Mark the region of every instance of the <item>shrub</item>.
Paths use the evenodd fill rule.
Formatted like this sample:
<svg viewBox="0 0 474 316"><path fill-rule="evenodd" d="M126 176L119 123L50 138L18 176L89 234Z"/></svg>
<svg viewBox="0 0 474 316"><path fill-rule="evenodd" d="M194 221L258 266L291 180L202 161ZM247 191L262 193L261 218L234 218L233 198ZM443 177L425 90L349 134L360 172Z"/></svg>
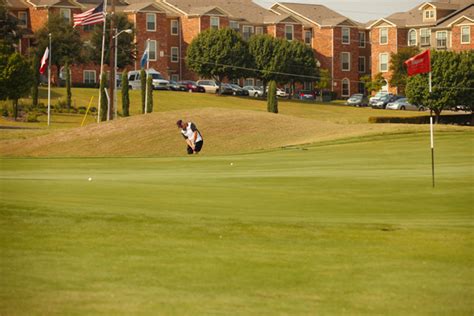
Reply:
<svg viewBox="0 0 474 316"><path fill-rule="evenodd" d="M378 117L369 117L369 123L388 123L411 124L429 124L430 120L430 115L424 115L423 116L405 117L398 116ZM462 114L460 115L452 114L450 115L444 115L440 116L438 123L445 124L470 125L473 125L473 114Z"/></svg>
<svg viewBox="0 0 474 316"><path fill-rule="evenodd" d="M274 113L278 113L278 102L276 94L276 83L273 79L269 84L267 100L267 108L268 112Z"/></svg>
<svg viewBox="0 0 474 316"><path fill-rule="evenodd" d="M26 121L29 122L39 122L38 118L38 114L35 112L28 112L27 114Z"/></svg>
<svg viewBox="0 0 474 316"><path fill-rule="evenodd" d="M153 112L153 90L152 79L153 79L150 75L147 79L147 87L148 85L147 92L147 113L149 113Z"/></svg>
<svg viewBox="0 0 474 316"><path fill-rule="evenodd" d="M146 85L146 73L144 69L142 68L140 72L141 90L141 103L142 113L145 113L145 103Z"/></svg>

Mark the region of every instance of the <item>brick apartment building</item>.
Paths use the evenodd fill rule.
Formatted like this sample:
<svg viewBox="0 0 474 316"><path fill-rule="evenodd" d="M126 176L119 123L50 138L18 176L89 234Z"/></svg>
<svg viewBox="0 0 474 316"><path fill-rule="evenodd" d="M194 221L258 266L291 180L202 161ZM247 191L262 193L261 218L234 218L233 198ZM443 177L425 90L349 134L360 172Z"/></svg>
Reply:
<svg viewBox="0 0 474 316"><path fill-rule="evenodd" d="M470 50L474 49L473 30L473 0L440 0L436 2L426 2L407 12L399 13L375 21L367 26L352 20L322 5L277 2L268 10L249 0L156 0L116 0L116 12L125 14L135 27L138 59L143 53L148 39L150 44L150 66L162 73L165 78L175 80L198 79L197 75L186 68L185 53L189 44L201 31L211 28L230 27L240 32L245 40L256 34L267 34L284 39L303 41L313 49L322 69L328 69L332 78L331 90L341 97L365 91L359 77L368 74L383 73L388 82L390 75L388 68L391 53L396 53L399 47L418 46L423 49L431 48L457 50ZM100 4L102 0L6 0L12 14L18 18L19 24L26 31L18 46L19 52L26 53L33 42L33 34L44 25L50 14L59 14L72 23L72 14L83 12ZM99 64L83 64L72 67L72 83L96 83L99 79ZM85 43L90 39L92 27L78 27ZM242 78L239 83L245 85L260 85L255 78ZM383 89L396 93L397 89L387 84ZM138 60L129 69L139 69ZM312 83L308 82L305 88L312 88Z"/></svg>
<svg viewBox="0 0 474 316"><path fill-rule="evenodd" d="M474 49L474 4L472 0L439 0L435 2L426 2L406 12L396 13L384 18L375 21L369 25L371 40L372 76L381 72L388 83L382 89L392 93L404 93L396 87L390 86L389 82L391 75L389 68L391 53L397 53L400 48L405 47L416 46L422 50L431 49L460 51Z"/></svg>

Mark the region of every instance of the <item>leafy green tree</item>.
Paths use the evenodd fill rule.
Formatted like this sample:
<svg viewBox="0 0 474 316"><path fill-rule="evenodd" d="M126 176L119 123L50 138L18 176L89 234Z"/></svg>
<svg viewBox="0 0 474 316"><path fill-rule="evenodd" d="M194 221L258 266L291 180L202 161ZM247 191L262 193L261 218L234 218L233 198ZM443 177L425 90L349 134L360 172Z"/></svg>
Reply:
<svg viewBox="0 0 474 316"><path fill-rule="evenodd" d="M474 85L474 79L472 75L472 69L474 69L474 52L469 50L461 53L442 51L431 51L431 58L432 80L432 93L429 92L428 74L419 74L408 78L406 94L411 103L423 105L433 111L436 116L436 122L438 122L443 109L458 105L467 105L472 107L474 96L474 92L472 88Z"/></svg>
<svg viewBox="0 0 474 316"><path fill-rule="evenodd" d="M152 80L153 80L152 76L149 76L147 79L147 101L147 113L149 113L153 112L153 87Z"/></svg>
<svg viewBox="0 0 474 316"><path fill-rule="evenodd" d="M276 92L276 81L272 80L269 83L268 95L267 102L267 111L273 113L278 113L278 102Z"/></svg>
<svg viewBox="0 0 474 316"><path fill-rule="evenodd" d="M18 117L18 99L29 94L33 81L33 73L31 67L31 65L26 58L17 53L13 53L8 58L8 60L5 66L0 68L0 83L4 86L5 94L0 96L1 99L9 99L12 101L13 111L15 119Z"/></svg>
<svg viewBox="0 0 474 316"><path fill-rule="evenodd" d="M291 82L293 92L295 89L295 83L315 82L319 80L318 76L320 71L316 65L316 60L312 48L300 41L292 41L286 48L289 50L286 56L290 57L289 58L286 63L287 67L286 71L289 75L290 82Z"/></svg>
<svg viewBox="0 0 474 316"><path fill-rule="evenodd" d="M328 89L331 88L331 81L332 81L330 73L328 69L321 69L320 71L319 82L317 83L317 87L323 91Z"/></svg>
<svg viewBox="0 0 474 316"><path fill-rule="evenodd" d="M210 29L200 33L191 43L187 50L187 57L186 61L189 69L197 73L203 77L212 78L220 83L226 78L230 79L243 77L247 76L247 68L251 68L251 58L248 52L248 45L236 31L229 28L224 28L217 30ZM219 88L219 93L223 90Z"/></svg>
<svg viewBox="0 0 474 316"><path fill-rule="evenodd" d="M75 63L84 61L83 43L82 42L78 30L74 29L71 24L62 17L56 14L50 14L47 22L35 35L37 46L36 54L41 56L49 44L49 38L48 34L52 33L51 48L51 65L56 66L57 76L58 79L60 78L60 70L61 66L66 64L66 62ZM60 85L59 79L57 82L58 86Z"/></svg>
<svg viewBox="0 0 474 316"><path fill-rule="evenodd" d="M142 68L140 72L141 92L141 103L142 113L145 113L145 109L146 89L146 82L147 84L146 77L146 71Z"/></svg>
<svg viewBox="0 0 474 316"><path fill-rule="evenodd" d="M133 65L135 60L136 50L136 45L134 42L134 33L129 34L124 32L118 37L117 50L117 68L123 68L128 65ZM87 57L96 64L101 64L101 55L103 24L98 24L94 26L91 37L90 45L93 49L88 50L89 53ZM122 30L130 29L134 30L133 24L130 22L125 14L115 14L115 26L119 32ZM110 61L110 37L106 35L105 40L104 63L108 65ZM107 16L106 24L106 29L110 30L110 16Z"/></svg>
<svg viewBox="0 0 474 316"><path fill-rule="evenodd" d="M107 120L108 102L106 93L107 85L107 74L104 72L101 77L100 84L101 97L100 104L100 113L97 114L100 116L100 121L105 121Z"/></svg>
<svg viewBox="0 0 474 316"><path fill-rule="evenodd" d="M122 74L122 90L121 88L122 94L122 108L123 116L128 116L130 115L129 110L130 101L129 92L128 71L124 71Z"/></svg>
<svg viewBox="0 0 474 316"><path fill-rule="evenodd" d="M72 102L71 82L71 78L70 67L68 62L67 61L65 66L66 78L65 77L66 84L66 90L67 94L66 103L67 109L70 110Z"/></svg>
<svg viewBox="0 0 474 316"><path fill-rule="evenodd" d="M365 88L371 93L376 91L380 91L382 88L386 83L385 79L382 74L383 73L377 73L373 79L370 75L368 75L364 76L359 79L364 83Z"/></svg>
<svg viewBox="0 0 474 316"><path fill-rule="evenodd" d="M40 81L40 74L39 72L40 62L39 58L37 54L33 54L32 66L33 78L32 88L31 89L32 105L36 107L38 104L38 89Z"/></svg>
<svg viewBox="0 0 474 316"><path fill-rule="evenodd" d="M18 42L21 37L22 29L18 27L18 20L14 16L9 10L6 4L6 0L0 0L0 54L9 54L13 53L15 49L14 47Z"/></svg>
<svg viewBox="0 0 474 316"><path fill-rule="evenodd" d="M407 69L403 62L416 55L420 52L418 47L403 47L398 49L398 53L392 53L390 60L390 66L389 70L393 73L390 80L390 85L398 87L401 94L405 91L408 76L407 73Z"/></svg>

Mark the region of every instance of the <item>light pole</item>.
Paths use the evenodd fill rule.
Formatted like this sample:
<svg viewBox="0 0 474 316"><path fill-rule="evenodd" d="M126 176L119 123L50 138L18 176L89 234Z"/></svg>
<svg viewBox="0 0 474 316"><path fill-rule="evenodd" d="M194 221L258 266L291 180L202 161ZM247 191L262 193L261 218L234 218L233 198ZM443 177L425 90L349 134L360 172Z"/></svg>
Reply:
<svg viewBox="0 0 474 316"><path fill-rule="evenodd" d="M132 29L127 29L123 30L118 33L117 34L117 29L114 29L116 34L112 37L115 41L115 51L114 62L115 60L114 67L114 74L118 73L117 72L117 56L118 36L123 33L127 33L130 34L133 32ZM115 89L114 90L113 101L114 99L113 105L114 103L114 119L118 118L117 117L118 108L117 103L117 81L115 77L113 83Z"/></svg>

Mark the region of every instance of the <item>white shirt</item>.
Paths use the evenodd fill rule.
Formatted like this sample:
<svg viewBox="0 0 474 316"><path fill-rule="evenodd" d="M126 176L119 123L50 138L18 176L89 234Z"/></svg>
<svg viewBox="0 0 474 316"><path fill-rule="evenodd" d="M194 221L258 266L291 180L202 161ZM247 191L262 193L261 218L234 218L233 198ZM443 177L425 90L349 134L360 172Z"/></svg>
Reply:
<svg viewBox="0 0 474 316"><path fill-rule="evenodd" d="M201 135L200 133L192 122L188 122L186 128L181 130L181 133L188 139L195 143L196 143L203 140ZM197 135L195 142L194 139L194 134L196 131Z"/></svg>

